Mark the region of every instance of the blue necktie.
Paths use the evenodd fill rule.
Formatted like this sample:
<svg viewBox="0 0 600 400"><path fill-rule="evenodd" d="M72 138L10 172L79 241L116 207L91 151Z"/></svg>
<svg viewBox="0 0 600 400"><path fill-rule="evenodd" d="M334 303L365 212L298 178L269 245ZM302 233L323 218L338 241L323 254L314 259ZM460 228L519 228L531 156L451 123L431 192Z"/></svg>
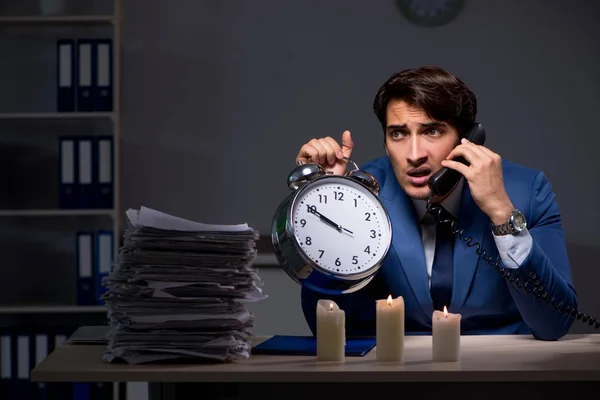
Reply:
<svg viewBox="0 0 600 400"><path fill-rule="evenodd" d="M451 229L451 225L448 221L447 223L436 223L436 243L431 275L431 279L430 292L433 304L435 310L443 310L444 306L450 307L450 303L452 294L453 266L453 258L454 236ZM448 217L447 210L443 216Z"/></svg>

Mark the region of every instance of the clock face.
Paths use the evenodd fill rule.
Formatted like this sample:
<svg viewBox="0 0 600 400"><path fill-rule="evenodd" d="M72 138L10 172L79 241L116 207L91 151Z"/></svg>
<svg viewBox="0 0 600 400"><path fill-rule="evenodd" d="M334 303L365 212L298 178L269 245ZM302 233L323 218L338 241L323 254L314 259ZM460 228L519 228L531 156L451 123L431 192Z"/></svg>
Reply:
<svg viewBox="0 0 600 400"><path fill-rule="evenodd" d="M379 265L387 253L391 239L391 227L389 219L377 197L362 185L350 178L335 176L330 176L316 180L302 189L295 200L291 210L292 216L293 231L299 247L307 258L320 267L336 275L348 275L366 272L373 267Z"/></svg>
<svg viewBox="0 0 600 400"><path fill-rule="evenodd" d="M396 0L397 6L403 15L410 21L416 24L426 26L436 26L443 25L455 19L463 8L465 0Z"/></svg>

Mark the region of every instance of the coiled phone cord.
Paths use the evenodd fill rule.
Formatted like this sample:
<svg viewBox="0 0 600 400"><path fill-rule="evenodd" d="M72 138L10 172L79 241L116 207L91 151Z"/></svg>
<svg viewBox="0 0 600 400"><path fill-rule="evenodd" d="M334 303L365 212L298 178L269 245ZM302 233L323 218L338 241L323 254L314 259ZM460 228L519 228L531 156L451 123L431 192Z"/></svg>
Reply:
<svg viewBox="0 0 600 400"><path fill-rule="evenodd" d="M586 322L597 329L600 329L600 320L585 314L569 306L565 306L562 301L558 303L555 298L549 296L544 287L537 277L535 270L529 273L529 280L522 279L517 276L513 276L514 270L502 266L500 257L493 263L493 256L488 256L486 251L479 242L474 242L472 237L463 237L464 230L455 229L456 221L454 218L446 218L441 215L448 212L440 205L428 202L427 207L428 211L433 215L438 223L450 223L452 231L457 237L469 247L477 247L475 251L479 255L480 259L484 260L498 272L503 278L528 294L532 293L533 299L540 299L551 306L558 311L568 316L572 319L580 320L585 323Z"/></svg>

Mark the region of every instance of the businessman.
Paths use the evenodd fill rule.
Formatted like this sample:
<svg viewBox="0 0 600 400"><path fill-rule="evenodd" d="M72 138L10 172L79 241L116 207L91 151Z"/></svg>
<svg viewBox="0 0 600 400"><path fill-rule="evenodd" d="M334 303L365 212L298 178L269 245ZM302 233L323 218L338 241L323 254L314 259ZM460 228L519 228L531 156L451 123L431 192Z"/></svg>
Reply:
<svg viewBox="0 0 600 400"><path fill-rule="evenodd" d="M480 244L494 260L500 258L505 269L522 280L538 281L550 297L573 309L577 307L559 209L549 181L543 172L509 162L484 146L471 143L463 137L476 119L477 99L460 78L439 67L427 66L395 73L381 86L374 99L374 112L382 126L386 154L360 167L375 176L380 185L379 195L391 218L393 239L388 255L372 281L364 288L354 293L326 297L335 301L345 310L347 335L375 335L376 299L403 296L405 304L405 329L408 334L430 334L432 313L446 306L449 312L461 313L461 334L531 334L539 340L557 340L568 332L573 319L508 282L476 253L476 247L468 247L427 213L428 201L442 206L457 222L457 227ZM335 174L343 174L354 146L350 131L344 131L340 143L330 137L312 139L301 147L295 161L316 162ZM427 180L442 167L454 169L463 176L450 192L441 199L431 195ZM326 296L302 287L302 310L312 333L316 332L316 301ZM454 161L458 156L465 157L470 166Z"/></svg>

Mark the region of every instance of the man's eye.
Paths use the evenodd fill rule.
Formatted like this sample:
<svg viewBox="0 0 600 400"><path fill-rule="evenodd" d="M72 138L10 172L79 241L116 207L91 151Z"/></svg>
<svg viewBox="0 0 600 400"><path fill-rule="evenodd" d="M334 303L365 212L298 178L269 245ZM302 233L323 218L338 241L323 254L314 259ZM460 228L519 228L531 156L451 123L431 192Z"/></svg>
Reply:
<svg viewBox="0 0 600 400"><path fill-rule="evenodd" d="M438 129L432 128L427 131L429 135L439 135L441 133Z"/></svg>
<svg viewBox="0 0 600 400"><path fill-rule="evenodd" d="M391 132L391 136L393 139L397 139L403 136L403 132L399 131L393 131Z"/></svg>

